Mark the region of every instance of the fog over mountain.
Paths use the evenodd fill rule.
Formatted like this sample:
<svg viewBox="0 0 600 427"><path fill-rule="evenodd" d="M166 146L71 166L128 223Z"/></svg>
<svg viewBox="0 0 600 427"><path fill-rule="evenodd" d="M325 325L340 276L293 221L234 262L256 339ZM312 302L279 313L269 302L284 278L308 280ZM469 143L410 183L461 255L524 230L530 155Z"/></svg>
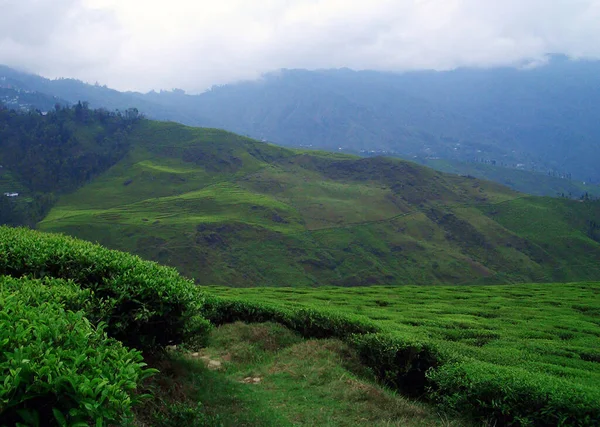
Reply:
<svg viewBox="0 0 600 427"><path fill-rule="evenodd" d="M182 88L192 92L202 91L213 85L255 78L266 72L284 68L334 68L371 69L383 71L402 71L420 69L451 69L462 66L488 67L506 65L521 67L543 64L547 53L560 53L575 58L600 58L600 1L596 0L451 0L375 0L371 1L309 0L248 2L241 0L204 1L176 0L165 2L154 0L0 0L0 62L49 77L73 77L92 83L98 81L122 90L140 90Z"/></svg>
<svg viewBox="0 0 600 427"><path fill-rule="evenodd" d="M596 165L599 153L600 73L600 0L511 1L482 0L376 0L369 2L329 0L262 1L257 3L232 0L218 2L175 0L168 2L132 0L0 0L0 63L24 72L2 67L0 77L4 77L2 98L10 105L46 108L56 102L88 101L93 107L124 110L134 106L151 118L175 121L190 125L222 128L283 145L341 150L365 154L390 154L420 161L443 159L505 166L591 182L600 181Z"/></svg>

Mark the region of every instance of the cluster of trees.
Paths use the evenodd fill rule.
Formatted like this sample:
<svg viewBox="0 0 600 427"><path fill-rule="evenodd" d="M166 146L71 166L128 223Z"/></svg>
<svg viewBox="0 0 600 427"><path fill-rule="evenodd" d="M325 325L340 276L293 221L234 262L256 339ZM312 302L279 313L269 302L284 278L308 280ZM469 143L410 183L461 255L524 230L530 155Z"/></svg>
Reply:
<svg viewBox="0 0 600 427"><path fill-rule="evenodd" d="M37 220L47 212L54 200L54 195L72 191L118 162L128 151L129 145L127 136L136 124L143 118L135 108L124 112L90 109L88 103L80 102L71 107L63 107L57 104L54 109L46 113L38 111L20 112L0 106L0 164L14 176L21 187L27 189L26 197L20 197L13 200L3 197L0 203L0 223L28 224Z"/></svg>
<svg viewBox="0 0 600 427"><path fill-rule="evenodd" d="M586 226L587 224L587 235L592 239L598 242L600 242L600 224L599 224L594 220L588 220Z"/></svg>
<svg viewBox="0 0 600 427"><path fill-rule="evenodd" d="M42 218L46 215L56 200L56 196L52 193L34 193L27 197L14 198L10 197L3 197L0 193L0 224L15 226L21 226L23 225L32 227Z"/></svg>

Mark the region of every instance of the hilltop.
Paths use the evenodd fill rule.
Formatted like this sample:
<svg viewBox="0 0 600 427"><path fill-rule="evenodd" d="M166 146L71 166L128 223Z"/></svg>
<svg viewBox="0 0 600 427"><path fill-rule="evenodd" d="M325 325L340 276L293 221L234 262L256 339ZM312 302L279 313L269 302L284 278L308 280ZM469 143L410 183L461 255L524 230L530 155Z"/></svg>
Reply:
<svg viewBox="0 0 600 427"><path fill-rule="evenodd" d="M215 129L190 128L178 124L136 119L121 136L123 151L67 187L58 187L37 225L40 230L66 233L171 265L201 283L240 286L409 284L534 282L593 279L600 275L597 264L600 248L598 230L600 206L598 202L528 197L491 182L441 173L410 162L387 158L361 158L353 156L282 148ZM17 183L24 184L23 169L5 168ZM98 140L81 133L75 140L91 144Z"/></svg>

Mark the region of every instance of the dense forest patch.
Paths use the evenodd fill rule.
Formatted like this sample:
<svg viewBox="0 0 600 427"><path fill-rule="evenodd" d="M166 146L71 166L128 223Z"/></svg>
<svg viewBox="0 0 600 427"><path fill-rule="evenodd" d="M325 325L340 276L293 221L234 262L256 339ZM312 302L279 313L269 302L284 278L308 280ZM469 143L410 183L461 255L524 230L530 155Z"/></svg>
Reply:
<svg viewBox="0 0 600 427"><path fill-rule="evenodd" d="M72 107L57 106L47 112L33 111L26 113L10 110L0 105L0 188L3 193L18 193L16 198L0 197L0 223L15 225L25 224L33 225L47 213L59 195L75 190L122 159L131 147L126 137L142 117L134 108L123 113L90 109L87 103L80 102Z"/></svg>

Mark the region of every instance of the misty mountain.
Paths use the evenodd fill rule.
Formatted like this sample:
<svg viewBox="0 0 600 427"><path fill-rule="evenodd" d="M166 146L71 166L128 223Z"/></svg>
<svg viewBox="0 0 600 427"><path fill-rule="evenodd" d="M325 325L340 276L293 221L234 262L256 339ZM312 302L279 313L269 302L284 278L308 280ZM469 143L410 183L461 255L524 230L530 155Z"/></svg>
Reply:
<svg viewBox="0 0 600 427"><path fill-rule="evenodd" d="M259 80L219 86L198 95L189 95L180 90L146 93L122 93L97 85L88 85L72 79L49 80L12 71L12 82L20 87L50 94L74 102L84 98L94 107L126 109L134 106L151 118L175 121L190 125L221 128L285 146L300 146L365 154L387 154L423 161L442 159L465 162L475 162L552 174L592 182L600 181L597 165L600 153L600 62L568 60L554 55L546 65L533 68L460 69L446 72L421 71L401 74L370 71L334 70L284 70L266 75ZM1 76L13 70L0 68Z"/></svg>
<svg viewBox="0 0 600 427"><path fill-rule="evenodd" d="M583 180L600 180L597 164L600 156L600 62L570 61L554 57L548 66L531 69L502 68L485 70L463 69L447 72L417 72L401 74L343 70L313 71L291 70L269 75L259 81L218 87L197 97L190 97L198 115L212 119L220 127L283 144L355 151L384 151L410 158L435 157L466 161L476 160L539 171L569 174Z"/></svg>
<svg viewBox="0 0 600 427"><path fill-rule="evenodd" d="M182 110L143 99L130 93L122 92L97 84L91 85L75 79L63 78L52 80L13 69L0 65L0 90L11 91L17 91L23 93L35 94L40 97L48 97L56 98L56 102L62 104L75 104L80 101L85 101L95 108L103 108L111 111L116 110L125 111L130 108L136 108L148 116L173 121L188 123L194 123L195 119ZM27 101L22 102L21 107L29 104L32 108L47 110L47 102L41 102L34 99L30 96ZM9 108L11 103L4 102Z"/></svg>

